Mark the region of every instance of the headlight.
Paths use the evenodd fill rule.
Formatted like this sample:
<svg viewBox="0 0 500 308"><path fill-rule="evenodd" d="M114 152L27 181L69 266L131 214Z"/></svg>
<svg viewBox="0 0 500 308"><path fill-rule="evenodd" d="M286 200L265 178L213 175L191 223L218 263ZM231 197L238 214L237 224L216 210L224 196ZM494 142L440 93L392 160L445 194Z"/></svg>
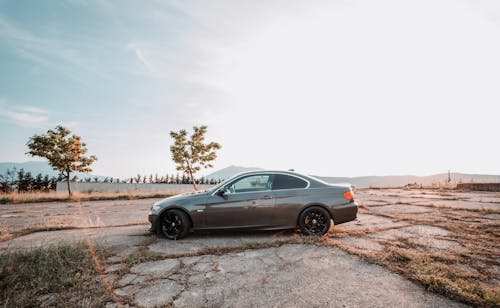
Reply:
<svg viewBox="0 0 500 308"><path fill-rule="evenodd" d="M155 203L152 207L151 210L157 212L155 211L159 211L161 209L161 205L160 207L159 203Z"/></svg>

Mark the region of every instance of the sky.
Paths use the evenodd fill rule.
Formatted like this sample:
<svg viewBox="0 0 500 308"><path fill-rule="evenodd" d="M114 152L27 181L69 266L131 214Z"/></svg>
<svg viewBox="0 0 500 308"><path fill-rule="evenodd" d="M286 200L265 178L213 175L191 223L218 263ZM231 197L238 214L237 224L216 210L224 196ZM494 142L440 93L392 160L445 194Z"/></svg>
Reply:
<svg viewBox="0 0 500 308"><path fill-rule="evenodd" d="M319 1L183 1L79 1L33 1L0 0L0 162L19 162L35 160L26 155L28 138L61 124L81 136L98 160L93 166L94 174L124 178L140 174L176 172L168 150L172 142L168 132L198 125L208 125L207 140L223 144L213 169L202 174L232 165L284 170L292 168L300 172L324 176L417 175L451 172L500 174L500 1L455 0L389 1L385 0Z"/></svg>

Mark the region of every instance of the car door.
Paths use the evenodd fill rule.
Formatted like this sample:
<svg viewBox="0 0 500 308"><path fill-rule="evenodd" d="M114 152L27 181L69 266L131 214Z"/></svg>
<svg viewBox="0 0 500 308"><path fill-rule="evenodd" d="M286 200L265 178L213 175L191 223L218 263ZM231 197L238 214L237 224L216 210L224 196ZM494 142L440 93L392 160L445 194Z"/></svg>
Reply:
<svg viewBox="0 0 500 308"><path fill-rule="evenodd" d="M273 214L273 220L275 225L281 227L296 227L298 216L304 204L304 198L308 193L307 187L309 186L309 182L302 178L296 176L283 174L275 174L272 187L275 204Z"/></svg>
<svg viewBox="0 0 500 308"><path fill-rule="evenodd" d="M227 193L223 195L215 193L208 199L205 211L206 224L207 228L249 228L266 227L272 222L272 209L274 205L274 200L271 189L272 181L272 175L268 174L258 174L256 175L250 175L238 178L225 186Z"/></svg>

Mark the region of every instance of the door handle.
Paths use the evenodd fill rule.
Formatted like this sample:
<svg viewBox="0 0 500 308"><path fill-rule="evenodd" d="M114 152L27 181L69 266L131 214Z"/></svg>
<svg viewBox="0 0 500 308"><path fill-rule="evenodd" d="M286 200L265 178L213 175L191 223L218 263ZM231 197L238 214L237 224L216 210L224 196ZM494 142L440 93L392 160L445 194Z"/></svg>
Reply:
<svg viewBox="0 0 500 308"><path fill-rule="evenodd" d="M263 195L263 199L271 199L274 197L270 196L266 196L268 195L264 196Z"/></svg>

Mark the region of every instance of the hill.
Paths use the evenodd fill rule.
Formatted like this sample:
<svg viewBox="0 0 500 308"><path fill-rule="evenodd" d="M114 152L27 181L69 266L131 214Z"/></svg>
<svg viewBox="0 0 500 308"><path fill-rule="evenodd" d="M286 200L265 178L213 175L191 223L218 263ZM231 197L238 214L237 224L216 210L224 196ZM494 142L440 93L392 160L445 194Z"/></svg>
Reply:
<svg viewBox="0 0 500 308"><path fill-rule="evenodd" d="M350 183L357 187L398 187L410 184L421 184L425 186L431 185L434 183L446 183L449 174L445 173L426 176L415 176L411 175L395 176L373 176L351 177L335 177L315 176L329 183ZM500 175L494 175L472 174L455 173L451 173L451 182L454 183L464 182L462 183L475 182L479 183L484 182L500 182Z"/></svg>

